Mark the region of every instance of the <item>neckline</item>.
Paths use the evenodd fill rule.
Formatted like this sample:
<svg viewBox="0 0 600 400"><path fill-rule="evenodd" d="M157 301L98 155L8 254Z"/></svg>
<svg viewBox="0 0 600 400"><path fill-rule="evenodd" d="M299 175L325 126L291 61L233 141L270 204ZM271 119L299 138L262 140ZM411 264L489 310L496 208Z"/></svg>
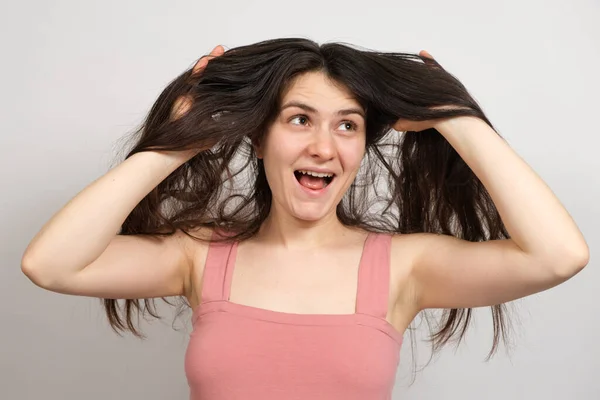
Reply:
<svg viewBox="0 0 600 400"><path fill-rule="evenodd" d="M367 313L359 312L358 308L360 300L359 296L362 285L366 284L365 279L361 279L367 260L366 254L368 247L378 234L368 231L362 246L362 250L357 271L357 286L353 313L337 314L313 313L297 313L280 311L257 307L234 302L230 300L233 274L237 254L238 240L232 243L225 271L223 291L223 298L201 302L192 313L193 326L200 316L214 312L223 312L247 318L281 324L296 325L309 325L322 326L358 324L374 327L385 333L399 345L403 342L403 333L397 330L385 317L378 316ZM387 301L385 312L387 316Z"/></svg>
<svg viewBox="0 0 600 400"><path fill-rule="evenodd" d="M225 300L212 300L201 304L197 306L192 315L192 325L195 330L196 322L201 316L213 313L220 313L231 314L248 319L283 325L300 326L340 326L359 325L366 326L380 330L401 346L403 342L403 333L397 330L387 319L368 314L356 312L349 314L320 314L296 313L284 312L246 305Z"/></svg>
<svg viewBox="0 0 600 400"><path fill-rule="evenodd" d="M357 282L354 305L354 309L353 313L345 314L315 314L282 312L273 310L249 306L239 303L231 302L231 291L234 269L235 271L239 242L235 241L232 245L226 266L223 290L224 290L224 295L222 300L228 303L250 308L268 311L276 313L291 315L302 315L315 316L319 315L332 316L338 315L345 316L360 314L358 308L360 299L359 296L361 292L361 285L365 284L361 276L364 272L366 260L366 253L371 241L377 236L372 232L368 231L363 243L356 276ZM387 305L386 307L386 315L387 313Z"/></svg>

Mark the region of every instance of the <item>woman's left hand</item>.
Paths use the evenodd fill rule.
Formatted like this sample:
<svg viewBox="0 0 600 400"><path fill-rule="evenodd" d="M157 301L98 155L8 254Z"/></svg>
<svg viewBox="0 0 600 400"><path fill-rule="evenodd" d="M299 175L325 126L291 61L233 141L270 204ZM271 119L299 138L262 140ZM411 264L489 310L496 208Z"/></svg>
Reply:
<svg viewBox="0 0 600 400"><path fill-rule="evenodd" d="M393 125L393 129L397 131L413 131L418 132L433 128L438 124L448 119L447 117L442 119L429 120L421 121L415 121L404 119L400 119ZM435 60L431 54L424 50L419 52L420 56L424 58L424 62L430 65L435 66L439 65ZM450 109L455 108L452 106L437 106L432 109Z"/></svg>

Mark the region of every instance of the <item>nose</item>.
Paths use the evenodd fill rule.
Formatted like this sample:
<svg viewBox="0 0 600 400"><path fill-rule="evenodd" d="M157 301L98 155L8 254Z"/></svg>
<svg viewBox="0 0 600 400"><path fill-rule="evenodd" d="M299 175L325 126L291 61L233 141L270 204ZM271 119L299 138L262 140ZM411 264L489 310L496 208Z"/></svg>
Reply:
<svg viewBox="0 0 600 400"><path fill-rule="evenodd" d="M335 155L336 150L335 146L335 142L333 136L329 130L325 129L318 129L312 134L310 142L308 146L308 151L311 157L320 159L324 160L328 160L332 159Z"/></svg>

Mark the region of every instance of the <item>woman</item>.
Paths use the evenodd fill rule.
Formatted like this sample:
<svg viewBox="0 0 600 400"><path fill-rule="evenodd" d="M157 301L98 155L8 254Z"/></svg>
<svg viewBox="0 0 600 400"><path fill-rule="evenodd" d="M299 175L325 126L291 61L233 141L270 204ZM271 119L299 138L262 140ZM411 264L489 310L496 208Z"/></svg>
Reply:
<svg viewBox="0 0 600 400"><path fill-rule="evenodd" d="M473 307L491 306L494 317L494 350L505 329L504 303L556 286L578 273L588 262L589 250L580 230L548 187L497 133L464 86L428 54L384 53L360 50L339 44L320 45L304 39L277 39L225 51L219 46L169 85L154 104L128 157L77 195L45 225L28 246L22 261L23 272L38 286L55 292L103 298L112 328L139 334L132 321L133 311L154 313L152 298L183 297L193 310L193 329L185 360L192 399L304 398L390 399L403 335L417 314L431 308L448 309L433 346L437 349L455 335L463 335ZM116 299L127 299L122 309Z"/></svg>

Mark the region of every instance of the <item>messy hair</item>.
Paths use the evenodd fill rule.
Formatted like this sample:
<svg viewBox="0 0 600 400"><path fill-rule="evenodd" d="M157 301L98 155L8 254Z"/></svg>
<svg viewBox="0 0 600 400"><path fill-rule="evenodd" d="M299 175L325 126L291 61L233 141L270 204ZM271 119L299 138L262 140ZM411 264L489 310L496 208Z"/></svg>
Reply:
<svg viewBox="0 0 600 400"><path fill-rule="evenodd" d="M165 87L135 134L135 142L125 158L142 151L159 150L175 151L196 149L202 150L172 173L137 204L122 225L120 234L162 236L199 228L222 229L233 233L228 239L243 240L253 237L270 212L272 197L262 160L256 157L253 145L260 142L278 115L282 99L295 78L307 72L322 72L334 82L348 89L366 112L366 152L357 177L337 206L336 213L342 224L374 232L401 234L424 232L448 235L469 241L504 239L510 237L486 188L443 136L433 128L419 132L396 132L391 128L399 118L417 121L463 116L477 117L493 127L479 106L461 82L437 63L414 54L365 50L341 43L318 44L308 39L287 38L270 40L230 49L223 55L211 60L200 75L188 69ZM127 299L123 305L116 299L103 299L110 325L118 332L127 330L140 335L132 320L134 312L157 316L153 299ZM452 339L462 339L472 317L472 309L445 309L430 337L434 353ZM507 322L505 304L491 306L494 335L489 357L495 352L501 339L506 340ZM169 118L174 105L182 95L191 100L191 107L181 118Z"/></svg>

